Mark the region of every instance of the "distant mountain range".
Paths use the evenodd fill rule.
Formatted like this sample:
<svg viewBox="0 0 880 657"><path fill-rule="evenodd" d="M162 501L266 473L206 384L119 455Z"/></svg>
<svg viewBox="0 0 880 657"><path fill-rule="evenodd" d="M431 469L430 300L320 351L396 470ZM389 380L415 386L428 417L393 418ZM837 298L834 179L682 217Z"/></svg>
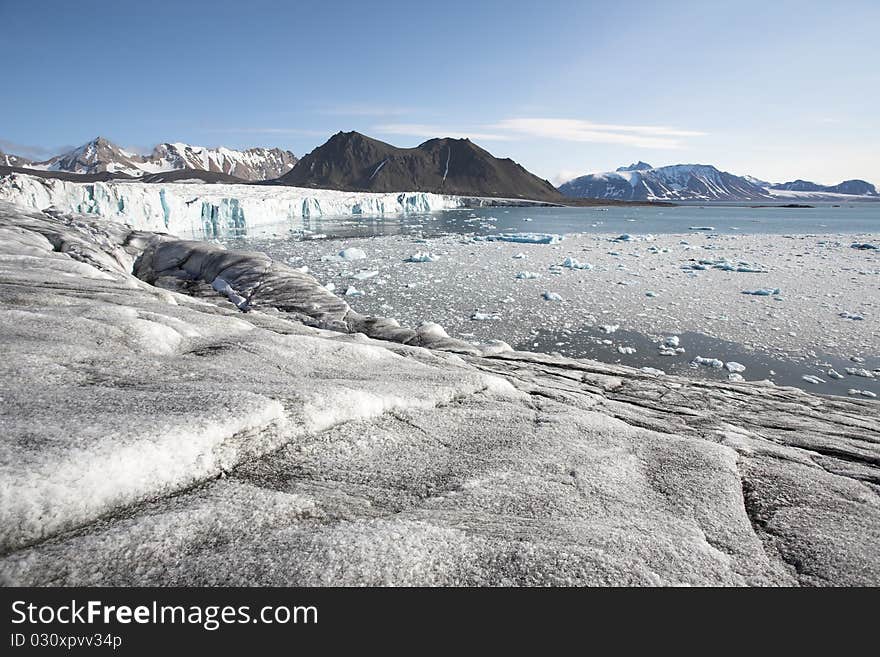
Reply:
<svg viewBox="0 0 880 657"><path fill-rule="evenodd" d="M294 186L355 191L386 192L419 191L447 194L563 202L564 198L549 181L537 177L512 160L497 158L467 139L440 138L427 141L414 148L399 148L356 132L338 132L322 145L303 157L292 170L278 179L276 183Z"/></svg>
<svg viewBox="0 0 880 657"><path fill-rule="evenodd" d="M102 137L40 163L0 151L0 175L14 171L87 182L116 179L135 179L145 182L170 182L195 179L212 183L256 182L309 188L377 192L429 192L454 195L532 200L544 202L589 204L591 199L614 201L700 201L757 202L787 199L831 200L843 197L880 198L874 185L862 180L849 180L830 187L803 180L774 184L748 175L738 176L705 164L680 164L656 168L642 161L609 172L588 174L563 183L558 189L512 160L498 158L467 139L433 138L413 148L400 148L355 132L340 132L299 160L292 152L276 148L252 148L245 150L200 147L181 143L161 143L148 156L129 152Z"/></svg>
<svg viewBox="0 0 880 657"><path fill-rule="evenodd" d="M722 171L711 165L695 164L681 164L655 168L642 161L629 166L621 167L612 172L597 173L580 176L561 185L558 190L568 198L594 198L630 201L727 201L732 202L755 201L805 197L818 200L827 195L832 198L836 195L879 196L873 184L860 180L850 180L830 187L800 180L788 183L774 184L749 176L739 176Z"/></svg>
<svg viewBox="0 0 880 657"><path fill-rule="evenodd" d="M297 163L297 158L289 151L273 148L252 148L242 151L223 148L209 148L179 143L163 143L156 146L150 155L141 155L127 151L102 137L98 137L79 147L42 162L35 162L15 155L0 153L0 165L45 171L91 175L105 173L136 177L182 170L218 174L240 181L256 181L276 178L288 172Z"/></svg>

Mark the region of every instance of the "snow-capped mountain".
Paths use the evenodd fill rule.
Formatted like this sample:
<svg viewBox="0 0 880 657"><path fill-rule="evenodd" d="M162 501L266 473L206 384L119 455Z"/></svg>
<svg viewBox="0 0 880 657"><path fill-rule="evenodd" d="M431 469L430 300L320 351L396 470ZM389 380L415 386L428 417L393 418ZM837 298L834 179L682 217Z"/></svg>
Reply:
<svg viewBox="0 0 880 657"><path fill-rule="evenodd" d="M800 192L823 193L854 195L875 196L879 195L874 185L863 180L856 179L852 180L848 180L833 186L823 185L799 179L794 181L772 185L768 187L773 190L779 190Z"/></svg>
<svg viewBox="0 0 880 657"><path fill-rule="evenodd" d="M252 181L278 178L291 170L298 160L292 152L274 148L252 148L240 151L220 147L214 149L179 143L162 143L155 147L147 162L141 164L144 170L152 173L171 170L188 169L223 173L240 179Z"/></svg>
<svg viewBox="0 0 880 657"><path fill-rule="evenodd" d="M0 149L0 166L21 167L25 167L31 164L32 160L15 155L6 153Z"/></svg>
<svg viewBox="0 0 880 657"><path fill-rule="evenodd" d="M140 175L144 172L137 167L142 156L124 150L102 137L98 137L81 146L43 162L33 163L28 168L84 174L91 174L103 172L118 173L134 176Z"/></svg>
<svg viewBox="0 0 880 657"><path fill-rule="evenodd" d="M833 186L821 185L804 180L775 184L748 175L740 176L721 171L712 165L683 164L654 168L642 161L610 172L588 174L564 183L558 188L565 196L576 198L600 198L620 200L707 201L727 201L732 202L769 200L786 198L809 200L833 200L843 196L878 197L875 186L862 180L849 180Z"/></svg>
<svg viewBox="0 0 880 657"><path fill-rule="evenodd" d="M223 174L247 181L274 179L288 172L298 160L292 152L274 148L252 148L241 151L221 147L209 148L180 143L163 143L156 146L150 155L142 155L124 150L103 137L97 137L84 145L45 161L35 163L16 158L16 162L5 162L0 155L0 162L7 165L39 170L58 171L81 174L94 174L104 172L126 176L140 177L144 175L180 170L188 170Z"/></svg>
<svg viewBox="0 0 880 657"><path fill-rule="evenodd" d="M576 198L602 198L620 200L702 200L725 201L757 200L771 198L767 190L742 177L721 171L712 165L683 164L654 168L642 161L628 167L622 167L613 172L590 174L576 178L560 186L559 190L566 196Z"/></svg>

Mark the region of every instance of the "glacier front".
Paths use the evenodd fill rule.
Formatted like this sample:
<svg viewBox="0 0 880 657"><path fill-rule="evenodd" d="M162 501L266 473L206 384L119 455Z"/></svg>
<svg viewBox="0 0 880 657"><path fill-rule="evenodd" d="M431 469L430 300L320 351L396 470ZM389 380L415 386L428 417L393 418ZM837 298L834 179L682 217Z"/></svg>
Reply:
<svg viewBox="0 0 880 657"><path fill-rule="evenodd" d="M230 234L244 234L250 228L287 222L294 227L304 227L304 220L320 217L380 216L427 212L462 207L468 202L467 198L422 192L378 193L319 190L281 186L234 184L209 184L198 182L181 182L162 184L124 181L78 182L13 173L0 178L0 199L38 210L54 209L63 213L88 214L127 224L139 230L167 231L190 236L218 237Z"/></svg>

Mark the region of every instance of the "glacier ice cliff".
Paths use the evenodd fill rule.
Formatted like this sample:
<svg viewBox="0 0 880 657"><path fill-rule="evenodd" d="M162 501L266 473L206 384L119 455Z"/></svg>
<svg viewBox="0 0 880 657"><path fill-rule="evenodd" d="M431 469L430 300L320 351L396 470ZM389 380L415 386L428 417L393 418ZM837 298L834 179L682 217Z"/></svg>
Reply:
<svg viewBox="0 0 880 657"><path fill-rule="evenodd" d="M389 319L362 317L309 276L258 253L235 251L88 217L42 212L0 202L0 327L5 352L0 367L0 582L9 585L270 585L877 585L880 580L880 407L875 401L814 396L797 389L660 376L625 367L458 342L434 324L410 330Z"/></svg>
<svg viewBox="0 0 880 657"><path fill-rule="evenodd" d="M194 182L156 183L117 181L84 183L13 173L0 177L0 199L39 210L51 208L61 212L90 214L145 230L166 231L193 236L217 237L232 233L240 234L248 228L286 222L295 227L303 225L303 220L322 217L380 216L411 213L422 213L464 206L465 198L420 192L394 193L364 193L305 189L281 186L212 184Z"/></svg>

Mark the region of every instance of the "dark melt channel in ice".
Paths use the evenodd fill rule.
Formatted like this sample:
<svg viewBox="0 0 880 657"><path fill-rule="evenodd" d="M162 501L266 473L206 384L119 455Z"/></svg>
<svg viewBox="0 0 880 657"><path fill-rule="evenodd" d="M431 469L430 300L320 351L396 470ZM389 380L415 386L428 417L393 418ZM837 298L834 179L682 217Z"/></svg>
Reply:
<svg viewBox="0 0 880 657"><path fill-rule="evenodd" d="M718 339L701 333L687 332L677 334L686 353L670 356L660 355L659 346L664 338L654 338L641 333L619 329L609 335L594 326L571 330L565 334L549 330L542 330L527 340L514 346L518 350L551 353L557 352L568 357L593 359L601 362L619 364L638 368L649 367L680 376L713 380L727 380L730 371L704 366L692 367L691 363L696 357L713 358L726 362L734 361L747 367L741 374L746 381L770 380L778 385L795 387L814 393L848 396L849 389L868 390L880 396L880 370L880 357L864 355L864 362L859 363L852 360L819 353L814 357L797 358L792 356L751 350L738 343ZM874 373L875 378L846 374L846 368L864 369ZM824 381L816 384L803 380L804 375L815 376ZM621 354L617 347L633 347L636 351L632 354ZM832 368L842 375L844 379L835 379L826 374Z"/></svg>

